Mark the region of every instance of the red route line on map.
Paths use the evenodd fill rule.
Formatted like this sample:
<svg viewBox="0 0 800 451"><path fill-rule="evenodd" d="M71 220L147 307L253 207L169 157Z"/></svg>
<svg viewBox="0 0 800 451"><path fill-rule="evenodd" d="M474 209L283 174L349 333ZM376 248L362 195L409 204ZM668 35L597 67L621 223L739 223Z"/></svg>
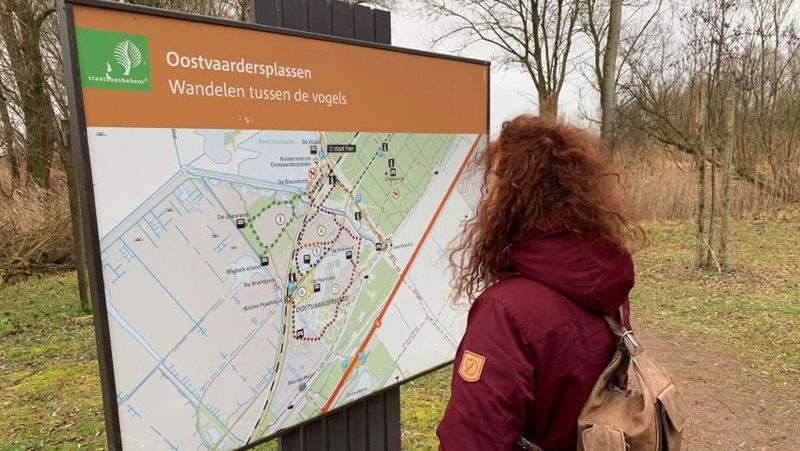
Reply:
<svg viewBox="0 0 800 451"><path fill-rule="evenodd" d="M328 244L331 246L338 241L343 231L352 238L358 240L356 258L351 261L352 265L349 283L337 300L333 317L322 329L318 336L314 337L298 337L296 331L296 310L297 306L296 302L292 301L292 335L296 340L307 341L320 341L324 336L329 327L335 322L338 316L341 300L345 298L347 293L354 283L358 263L360 255L362 237L353 235L343 224L336 221L336 213L331 211L312 201L312 206L316 208L316 214L306 218L300 232L299 240L302 241L308 225L319 213L323 213L333 216L335 222L339 230L337 234L331 241L325 242L315 242L303 244L299 243L296 249L294 258L296 267L300 273L299 250L322 245L325 250L317 259L314 264L309 264L309 268L316 266L330 249L324 246ZM326 201L335 187L334 184L321 202ZM311 271L308 270L304 275Z"/></svg>
<svg viewBox="0 0 800 451"><path fill-rule="evenodd" d="M360 256L361 244L361 236L359 238L356 258L351 261L353 267L349 283L342 292L342 294L337 300L333 319L327 323L317 337L297 337L295 328L296 322L296 304L293 302L292 321L293 329L292 334L296 340L309 341L320 341L324 336L327 330L337 319L341 303L354 283L355 279L354 277Z"/></svg>
<svg viewBox="0 0 800 451"><path fill-rule="evenodd" d="M439 216L476 148L483 135L478 135L471 147L438 207L433 217L428 225L412 255L381 310L372 327L354 355L356 356L363 352L372 337L380 326L383 318L407 274L414 262L420 250L431 230L433 225ZM327 412L339 394L345 382L349 377L359 360L355 357L350 359L350 363L337 384L332 393L321 409L321 413Z"/></svg>

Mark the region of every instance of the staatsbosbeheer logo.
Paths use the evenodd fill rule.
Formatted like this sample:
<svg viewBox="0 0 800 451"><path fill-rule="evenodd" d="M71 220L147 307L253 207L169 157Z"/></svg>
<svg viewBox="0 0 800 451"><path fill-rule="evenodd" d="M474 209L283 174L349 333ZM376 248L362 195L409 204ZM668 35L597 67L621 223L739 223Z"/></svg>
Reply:
<svg viewBox="0 0 800 451"><path fill-rule="evenodd" d="M78 28L76 33L78 50L78 55L82 86L84 88L119 89L124 90L151 91L151 80L147 40L146 36L85 28Z"/></svg>

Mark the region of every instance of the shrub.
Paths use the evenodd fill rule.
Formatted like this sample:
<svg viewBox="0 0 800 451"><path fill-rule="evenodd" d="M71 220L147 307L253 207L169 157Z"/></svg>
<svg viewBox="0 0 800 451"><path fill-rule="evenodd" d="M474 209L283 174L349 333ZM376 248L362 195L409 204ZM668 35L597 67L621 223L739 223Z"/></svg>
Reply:
<svg viewBox="0 0 800 451"><path fill-rule="evenodd" d="M0 197L0 285L33 274L72 269L72 231L70 219L69 203L65 187L61 184L49 192L29 182L25 188L15 190L10 196Z"/></svg>

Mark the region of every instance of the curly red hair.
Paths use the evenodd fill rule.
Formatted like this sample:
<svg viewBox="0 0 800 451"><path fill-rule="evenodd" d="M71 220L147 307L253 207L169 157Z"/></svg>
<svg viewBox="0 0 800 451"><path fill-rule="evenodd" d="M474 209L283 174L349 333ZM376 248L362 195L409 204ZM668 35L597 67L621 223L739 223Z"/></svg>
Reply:
<svg viewBox="0 0 800 451"><path fill-rule="evenodd" d="M620 192L619 175L612 163L600 154L598 140L584 130L531 115L521 115L504 123L500 135L473 161L473 169L483 170L482 196L475 216L465 224L463 235L452 243L450 261L453 272L453 299L472 299L491 284L516 273L509 260L510 249L521 241L539 235L556 232L565 232L578 235L590 234L608 242L632 249L647 243L643 229L628 217Z"/></svg>

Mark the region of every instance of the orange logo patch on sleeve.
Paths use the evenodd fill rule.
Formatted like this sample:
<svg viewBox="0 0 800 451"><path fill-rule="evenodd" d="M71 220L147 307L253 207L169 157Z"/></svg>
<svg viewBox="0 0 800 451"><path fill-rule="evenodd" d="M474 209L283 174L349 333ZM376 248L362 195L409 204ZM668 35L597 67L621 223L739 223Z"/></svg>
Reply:
<svg viewBox="0 0 800 451"><path fill-rule="evenodd" d="M459 369L459 374L466 382L475 382L480 379L486 358L478 354L465 350L462 359Z"/></svg>

